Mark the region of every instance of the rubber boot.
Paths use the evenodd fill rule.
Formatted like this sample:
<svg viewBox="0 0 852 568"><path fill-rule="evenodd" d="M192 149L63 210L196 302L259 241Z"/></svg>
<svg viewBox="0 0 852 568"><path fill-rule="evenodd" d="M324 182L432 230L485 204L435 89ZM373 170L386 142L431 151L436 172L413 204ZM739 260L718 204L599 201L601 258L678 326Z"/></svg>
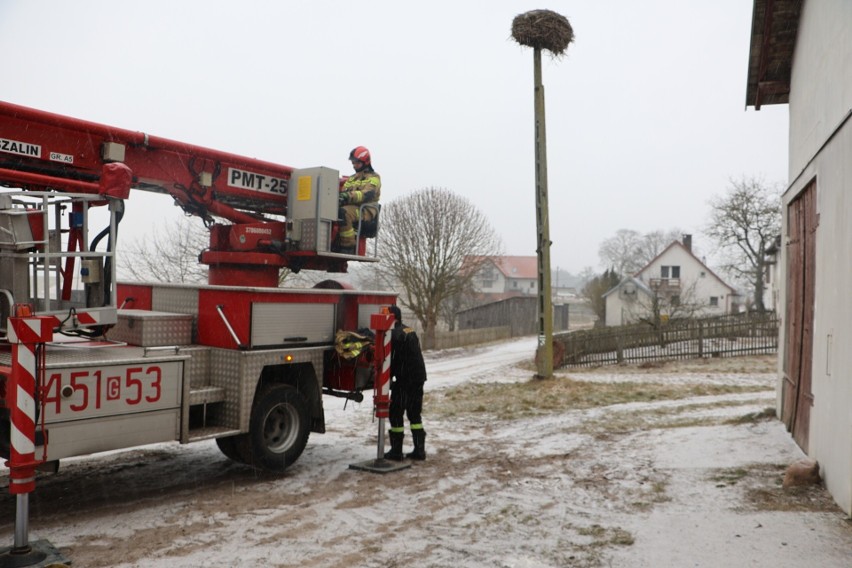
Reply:
<svg viewBox="0 0 852 568"><path fill-rule="evenodd" d="M425 460L426 458L425 444L426 432L422 429L411 430L414 444L414 450L406 455L407 458L414 460Z"/></svg>
<svg viewBox="0 0 852 568"><path fill-rule="evenodd" d="M404 432L389 432L389 437L392 449L384 454L385 459L396 461L401 461L405 458L402 451L404 435Z"/></svg>

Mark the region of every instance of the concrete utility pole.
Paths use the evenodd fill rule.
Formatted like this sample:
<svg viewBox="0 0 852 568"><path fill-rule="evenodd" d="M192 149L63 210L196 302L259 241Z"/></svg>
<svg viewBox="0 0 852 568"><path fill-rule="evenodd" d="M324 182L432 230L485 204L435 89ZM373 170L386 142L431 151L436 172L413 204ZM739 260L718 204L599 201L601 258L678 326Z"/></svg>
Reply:
<svg viewBox="0 0 852 568"><path fill-rule="evenodd" d="M516 16L512 25L512 36L519 44L532 47L534 51L535 178L536 194L538 276L538 327L539 337L536 357L538 378L550 378L553 373L553 314L551 282L549 220L547 176L545 102L541 65L541 53L544 48L557 57L563 54L574 37L573 30L567 18L549 10L534 10Z"/></svg>

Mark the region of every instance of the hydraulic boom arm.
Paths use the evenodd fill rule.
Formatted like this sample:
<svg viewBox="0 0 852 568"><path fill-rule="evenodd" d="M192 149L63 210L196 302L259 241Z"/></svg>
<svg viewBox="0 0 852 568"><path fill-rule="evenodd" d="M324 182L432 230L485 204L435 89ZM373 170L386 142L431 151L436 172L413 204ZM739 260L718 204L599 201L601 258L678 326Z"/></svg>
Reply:
<svg viewBox="0 0 852 568"><path fill-rule="evenodd" d="M300 172L294 168L29 108L0 101L0 184L30 190L90 194L103 194L108 164L123 163L131 173L130 188L168 194L187 213L201 217L212 230L210 248L201 255L201 261L210 266L210 284L277 286L279 269L287 267L297 271L303 268L345 273L348 260L373 260L362 257L332 253L330 244L337 232L337 190L339 175L333 170L320 168L308 171L309 183L303 183ZM299 177L299 211L317 211L311 225L310 240L302 237L303 230L291 231L301 239L296 241L289 234L294 219L288 217L288 206L295 197L288 193L294 173ZM358 250L363 254L367 248L362 238ZM214 225L215 217L229 223ZM325 177L319 185L314 177Z"/></svg>

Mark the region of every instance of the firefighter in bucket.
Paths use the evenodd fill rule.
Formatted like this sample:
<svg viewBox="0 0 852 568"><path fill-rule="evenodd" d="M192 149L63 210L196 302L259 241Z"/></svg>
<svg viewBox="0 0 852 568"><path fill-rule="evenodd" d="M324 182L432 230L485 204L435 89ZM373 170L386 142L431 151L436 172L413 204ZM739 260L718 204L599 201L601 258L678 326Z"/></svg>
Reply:
<svg viewBox="0 0 852 568"><path fill-rule="evenodd" d="M368 149L362 146L358 146L351 151L349 157L355 173L344 182L339 194L339 216L341 220L340 230L338 234L337 241L332 248L333 252L353 255L357 253L356 231L355 224L366 223L376 220L379 212L378 202L380 197L381 187L381 180L379 174L373 169L371 155Z"/></svg>

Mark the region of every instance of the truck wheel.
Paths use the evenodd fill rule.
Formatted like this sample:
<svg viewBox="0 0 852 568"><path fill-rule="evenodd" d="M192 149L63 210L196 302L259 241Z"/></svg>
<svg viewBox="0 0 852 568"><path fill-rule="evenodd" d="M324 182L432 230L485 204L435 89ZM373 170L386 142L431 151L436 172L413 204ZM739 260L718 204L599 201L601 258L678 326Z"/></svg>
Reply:
<svg viewBox="0 0 852 568"><path fill-rule="evenodd" d="M306 446L310 431L308 404L303 395L290 385L274 384L262 389L257 395L253 405L248 433L249 457L248 463L255 467L273 471L282 471L297 460Z"/></svg>
<svg viewBox="0 0 852 568"><path fill-rule="evenodd" d="M246 433L241 435L229 436L228 437L216 438L216 443L222 454L233 461L243 464L248 463L247 452L248 442Z"/></svg>

